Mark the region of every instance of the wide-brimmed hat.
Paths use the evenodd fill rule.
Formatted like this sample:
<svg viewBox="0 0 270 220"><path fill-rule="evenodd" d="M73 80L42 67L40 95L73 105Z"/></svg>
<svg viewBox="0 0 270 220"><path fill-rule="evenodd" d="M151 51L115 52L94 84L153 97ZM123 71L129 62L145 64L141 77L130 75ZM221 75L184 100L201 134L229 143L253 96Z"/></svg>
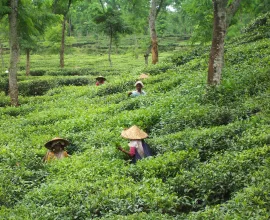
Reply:
<svg viewBox="0 0 270 220"><path fill-rule="evenodd" d="M95 78L97 79L96 80L102 79L105 80L107 79L103 76L99 76Z"/></svg>
<svg viewBox="0 0 270 220"><path fill-rule="evenodd" d="M46 148L51 149L52 148L52 144L57 141L60 141L64 143L63 147L67 146L69 143L67 140L59 137L56 137L46 143L45 146Z"/></svg>
<svg viewBox="0 0 270 220"><path fill-rule="evenodd" d="M137 81L135 84L135 86L139 84L143 85L141 86L144 87L144 85L141 81Z"/></svg>
<svg viewBox="0 0 270 220"><path fill-rule="evenodd" d="M144 73L140 75L139 78L140 79L144 79L149 78L149 75L148 75Z"/></svg>
<svg viewBox="0 0 270 220"><path fill-rule="evenodd" d="M121 132L121 136L127 139L135 140L147 138L148 136L148 134L144 132L144 131L140 129L135 125Z"/></svg>

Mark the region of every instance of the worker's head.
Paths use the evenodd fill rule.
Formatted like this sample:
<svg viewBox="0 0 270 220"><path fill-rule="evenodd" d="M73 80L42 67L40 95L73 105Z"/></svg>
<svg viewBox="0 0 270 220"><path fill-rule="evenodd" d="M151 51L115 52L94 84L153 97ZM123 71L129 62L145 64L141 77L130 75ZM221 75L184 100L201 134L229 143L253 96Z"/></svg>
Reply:
<svg viewBox="0 0 270 220"><path fill-rule="evenodd" d="M100 83L104 83L106 80L106 78L102 76L99 76L95 79Z"/></svg>
<svg viewBox="0 0 270 220"><path fill-rule="evenodd" d="M55 138L54 138L46 143L45 146L47 148L50 150L55 151L53 152L57 152L63 150L69 143L68 141L62 138L57 137Z"/></svg>
<svg viewBox="0 0 270 220"><path fill-rule="evenodd" d="M64 150L65 145L66 147L65 142L58 140L60 141L54 141L51 146L52 151L57 152Z"/></svg>
<svg viewBox="0 0 270 220"><path fill-rule="evenodd" d="M141 91L141 90L144 86L142 82L141 81L137 81L135 84L135 86L137 90L137 91Z"/></svg>

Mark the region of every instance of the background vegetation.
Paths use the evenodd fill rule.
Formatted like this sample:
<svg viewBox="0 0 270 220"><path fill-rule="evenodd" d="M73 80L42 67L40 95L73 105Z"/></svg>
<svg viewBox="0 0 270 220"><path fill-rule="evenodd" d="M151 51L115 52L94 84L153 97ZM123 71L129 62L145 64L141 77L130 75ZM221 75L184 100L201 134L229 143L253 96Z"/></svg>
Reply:
<svg viewBox="0 0 270 220"><path fill-rule="evenodd" d="M199 219L269 219L270 145L269 85L270 81L269 28L269 14L265 14L250 23L237 38L233 38L225 44L225 66L221 85L217 87L206 87L206 74L208 63L209 45L190 46L176 38L163 38L164 47L160 54L160 64L145 66L142 52L137 60L133 52L113 54L114 65L110 67L106 55L100 52L92 55L87 48L71 47L65 58L65 68L58 68L58 55L44 52L32 55L30 76L25 76L25 56L20 57L18 80L20 95L20 107L9 106L7 74L2 70L0 78L0 127L0 218L7 219ZM153 150L154 156L140 161L135 165L130 164L128 159L115 148L119 144L127 148L127 141L121 138L120 134L123 129L135 124L150 134L147 140ZM68 139L71 144L67 150L72 157L46 164L42 163L42 159L46 152L45 143L56 135ZM129 98L127 92L134 89L134 83L141 73L148 73L151 77L144 80L147 97ZM98 87L94 85L97 75L104 75L107 79L106 84ZM7 60L10 55L4 54L2 59Z"/></svg>

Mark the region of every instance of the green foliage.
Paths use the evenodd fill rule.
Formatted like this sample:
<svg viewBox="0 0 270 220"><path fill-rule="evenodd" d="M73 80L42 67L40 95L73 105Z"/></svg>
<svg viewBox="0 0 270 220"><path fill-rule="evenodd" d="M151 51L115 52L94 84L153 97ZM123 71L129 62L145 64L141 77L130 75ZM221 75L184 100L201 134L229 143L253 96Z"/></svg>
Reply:
<svg viewBox="0 0 270 220"><path fill-rule="evenodd" d="M213 12L212 3L210 0L205 0L203 1L183 1L181 7L183 11L189 19L190 22L193 28L192 27L193 33L192 31L191 41L194 43L198 42L203 43L203 44L208 42L211 41L212 31Z"/></svg>
<svg viewBox="0 0 270 220"><path fill-rule="evenodd" d="M0 2L0 19L2 19L5 15L9 13L10 9L8 5L9 1L8 0L4 0Z"/></svg>
<svg viewBox="0 0 270 220"><path fill-rule="evenodd" d="M121 17L121 15L120 11L114 10L110 7L108 8L107 8L106 12L101 12L100 10L98 14L94 19L94 21L98 24L103 24L104 26L104 31L110 38L113 37L116 41L118 38L118 34L121 33L130 33L131 30L126 25Z"/></svg>
<svg viewBox="0 0 270 220"><path fill-rule="evenodd" d="M243 41L243 38L245 43L254 41L265 38L269 38L270 36L270 30L269 32L270 24L270 13L268 12L258 17L254 20L248 25L244 28L243 32L246 33L245 35L241 36L241 41Z"/></svg>
<svg viewBox="0 0 270 220"><path fill-rule="evenodd" d="M0 85L1 91L3 91L7 96L9 87L8 82L8 78L6 77L1 77L0 80Z"/></svg>
<svg viewBox="0 0 270 220"><path fill-rule="evenodd" d="M207 55L208 58L209 48L205 47L196 47L192 50L185 51L185 53L177 54L171 57L171 62L178 66L188 63L188 62L193 60L197 58L202 58L202 57Z"/></svg>
<svg viewBox="0 0 270 220"><path fill-rule="evenodd" d="M213 206L208 206L205 210L201 211L195 213L195 212L188 216L187 215L188 219L200 219L204 218L219 219L237 219L235 218L246 219L254 218L261 219L269 219L269 197L267 192L269 191L269 170L267 166L269 166L269 159L265 159L266 166L262 166L258 171L254 173L251 180L253 184L250 186L246 187L242 190L235 194L231 200L225 204ZM256 206L256 209L252 208Z"/></svg>
<svg viewBox="0 0 270 220"><path fill-rule="evenodd" d="M20 94L26 96L32 96L41 95L45 94L48 90L54 88L54 87L65 86L73 85L76 86L88 85L91 81L87 78L83 77L69 77L71 78L66 78L64 79L58 78L58 80L50 79L46 80L37 79L39 80L31 80L23 81L18 83Z"/></svg>
<svg viewBox="0 0 270 220"><path fill-rule="evenodd" d="M33 69L35 70L31 70L30 73L31 76L41 76L45 75L46 71L47 70L41 69Z"/></svg>
<svg viewBox="0 0 270 220"><path fill-rule="evenodd" d="M263 39L247 44L242 41L231 41L226 44L225 56L226 63L221 85L214 88L205 87L208 47L184 48L176 54L168 53L161 53L160 64L145 67L142 59L134 60L131 55L117 55L114 68L106 65L106 55L93 56L80 53L66 56L67 69L59 70L56 55L33 55L33 76L26 76L20 71L18 77L21 95L19 107L8 106L8 97L6 93L7 76L1 73L0 82L1 87L0 100L0 172L0 218L7 219L175 219L269 219L269 158L270 154L269 99L269 39ZM130 158L115 149L119 145L128 150L128 141L120 136L122 129L136 124L150 135L146 140L155 155L139 161L135 164L130 164ZM67 138L71 144L66 148L71 157L44 164L42 159L47 150L43 145L49 140L56 136ZM151 76L143 81L147 95L133 98L127 96L128 91L134 90L134 83L142 72ZM95 86L95 77L99 75L104 75L107 79L104 85ZM21 59L20 66L24 66L25 59Z"/></svg>
<svg viewBox="0 0 270 220"><path fill-rule="evenodd" d="M184 205L181 208L185 210L190 209L196 210L202 206L211 205L222 202L227 201L233 193L237 191L252 181L254 172L261 166L265 166L265 160L269 155L269 145L261 148L244 151L240 153L233 152L218 156L209 161L207 164L203 164L197 168L179 175L172 179L170 184L180 196L185 196L186 200Z"/></svg>
<svg viewBox="0 0 270 220"><path fill-rule="evenodd" d="M45 39L44 46L52 48L51 49L51 51L56 53L59 52L61 42L62 30L62 25L60 21L61 21L59 16L59 19L57 23L55 23L55 25L46 29L45 35Z"/></svg>
<svg viewBox="0 0 270 220"><path fill-rule="evenodd" d="M143 71L152 74L150 75L162 74L160 73L165 73L167 70L172 69L174 68L172 64L170 63L159 63L156 65L152 65L144 68Z"/></svg>
<svg viewBox="0 0 270 220"><path fill-rule="evenodd" d="M1 92L0 95L0 107L4 107L10 104L10 101L8 97L6 96L4 92Z"/></svg>

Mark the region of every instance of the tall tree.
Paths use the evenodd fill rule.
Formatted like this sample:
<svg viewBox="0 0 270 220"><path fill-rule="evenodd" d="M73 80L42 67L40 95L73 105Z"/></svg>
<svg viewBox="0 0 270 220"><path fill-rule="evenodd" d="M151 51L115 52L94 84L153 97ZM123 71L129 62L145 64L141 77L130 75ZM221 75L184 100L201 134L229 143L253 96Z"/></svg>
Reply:
<svg viewBox="0 0 270 220"><path fill-rule="evenodd" d="M208 78L207 83L210 85L216 85L220 84L223 65L224 63L224 43L227 30L234 15L238 9L240 5L241 0L212 0L213 4L214 19L213 28L213 33L212 44L210 54L208 69Z"/></svg>
<svg viewBox="0 0 270 220"><path fill-rule="evenodd" d="M105 7L104 3L100 0L100 3L102 7L102 11L101 12L98 8L97 10L97 14L94 19L94 21L98 24L103 24L102 28L105 33L109 36L109 43L108 58L110 65L111 67L112 65L111 54L113 39L116 44L118 40L118 36L121 32L123 34L131 32L130 28L127 27L121 16L121 9L120 11L118 5L113 2L114 4L110 5L105 8Z"/></svg>
<svg viewBox="0 0 270 220"><path fill-rule="evenodd" d="M67 15L68 13L72 2L77 1L75 0L67 0L69 1L63 0L54 0L53 9L53 10L55 14L59 14L63 16L62 25L62 35L61 39L60 56L60 67L63 68L64 68L64 61L65 43L66 25Z"/></svg>
<svg viewBox="0 0 270 220"><path fill-rule="evenodd" d="M17 29L18 23L18 0L10 0L10 12L8 15L9 19L9 23L10 49L10 57L9 78L9 93L11 100L11 105L15 106L19 106L18 95L17 72L17 67L19 56L19 48L18 31L18 27Z"/></svg>
<svg viewBox="0 0 270 220"><path fill-rule="evenodd" d="M32 0L24 0L24 7L20 7L19 25L18 29L20 37L20 42L19 40L21 50L25 50L26 54L26 75L29 75L30 71L30 53L32 50L37 48L39 39L42 39L42 35L44 34L46 27L56 20L56 16L49 12L48 7L43 1L37 0L33 2Z"/></svg>
<svg viewBox="0 0 270 220"><path fill-rule="evenodd" d="M157 5L156 0L151 0L151 4L149 16L149 26L151 41L152 46L151 50L152 54L152 64L156 64L158 61L158 43L156 29L156 24L155 24L157 13L157 9L156 11Z"/></svg>
<svg viewBox="0 0 270 220"><path fill-rule="evenodd" d="M176 5L179 12L183 14L188 21L190 21L189 25L191 32L191 42L194 43L198 43L198 42L202 44L209 42L212 40L212 32L213 24L212 26L213 16L213 11L212 0L182 0L181 2Z"/></svg>
<svg viewBox="0 0 270 220"><path fill-rule="evenodd" d="M158 15L161 10L166 10L166 7L172 2L169 0L159 0L161 1L155 0L151 0L149 16L149 26L151 42L152 49L151 47L152 57L152 64L156 64L158 61L158 41L156 29L156 20Z"/></svg>

